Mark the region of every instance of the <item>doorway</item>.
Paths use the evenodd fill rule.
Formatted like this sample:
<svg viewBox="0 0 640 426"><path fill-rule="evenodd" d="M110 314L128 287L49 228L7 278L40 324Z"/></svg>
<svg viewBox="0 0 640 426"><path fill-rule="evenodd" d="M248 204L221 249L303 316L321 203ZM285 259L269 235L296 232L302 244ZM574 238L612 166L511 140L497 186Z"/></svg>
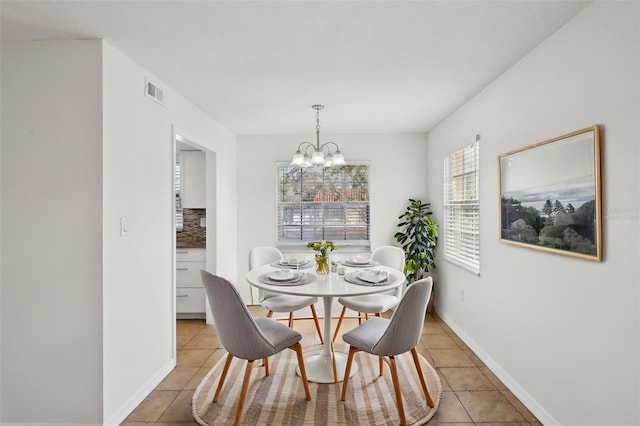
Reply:
<svg viewBox="0 0 640 426"><path fill-rule="evenodd" d="M176 319L206 319L207 323L212 323L212 316L206 302L206 298L200 275L200 269L216 273L216 152L210 149L211 145L174 126L173 133L173 161L172 165L174 173L173 204L173 229L175 237L173 241L173 297L174 303L172 324L175 350Z"/></svg>

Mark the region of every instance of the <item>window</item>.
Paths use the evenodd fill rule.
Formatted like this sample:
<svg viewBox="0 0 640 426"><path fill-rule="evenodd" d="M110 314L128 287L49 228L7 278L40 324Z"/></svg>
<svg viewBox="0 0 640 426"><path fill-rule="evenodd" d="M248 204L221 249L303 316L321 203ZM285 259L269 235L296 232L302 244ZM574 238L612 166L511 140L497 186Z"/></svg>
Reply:
<svg viewBox="0 0 640 426"><path fill-rule="evenodd" d="M457 264L477 274L480 272L479 210L479 143L477 139L474 144L454 152L444 158L444 224L443 235L445 259Z"/></svg>
<svg viewBox="0 0 640 426"><path fill-rule="evenodd" d="M369 193L368 189L369 169L368 164L352 164L344 166L324 168L320 166L304 168L295 167L280 162L277 166L278 175L277 214L277 245L283 245L320 240L330 240L339 245L369 245Z"/></svg>

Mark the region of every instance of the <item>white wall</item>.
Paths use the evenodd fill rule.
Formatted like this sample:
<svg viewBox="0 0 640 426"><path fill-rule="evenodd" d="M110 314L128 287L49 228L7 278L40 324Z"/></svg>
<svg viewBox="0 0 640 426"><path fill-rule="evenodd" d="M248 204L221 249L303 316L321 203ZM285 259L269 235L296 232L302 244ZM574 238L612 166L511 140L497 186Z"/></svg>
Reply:
<svg viewBox="0 0 640 426"><path fill-rule="evenodd" d="M175 365L174 335L173 132L175 126L193 135L214 153L207 157L216 163L215 174L207 177L216 188L217 204L210 200L214 221L208 221L214 238L207 265L219 265L211 271L227 275L236 272L236 137L165 85L166 105L162 107L144 97L145 76L154 77L108 44L88 41L2 42L2 225L2 288L1 309L2 364L1 423L119 424ZM129 236L120 237L120 217L128 218Z"/></svg>
<svg viewBox="0 0 640 426"><path fill-rule="evenodd" d="M2 347L0 421L4 424L24 422L102 424L102 175L101 46L99 41L9 43L2 41L2 157L1 172L2 294L0 311Z"/></svg>
<svg viewBox="0 0 640 426"><path fill-rule="evenodd" d="M174 295L173 172L174 168L173 149L174 126L194 138L206 148L216 152L210 156L215 163L216 176L208 176L209 184L217 185L217 202L207 206L215 211L208 221L213 239L208 237L207 269L225 275L236 272L236 159L235 136L223 128L150 73L106 43L104 51L104 353L104 411L107 424L120 422L164 376L175 363L172 325L176 322L173 313ZM144 96L145 77L149 77L164 89L166 100L162 107ZM119 233L120 219L127 216L129 227L128 237L121 237Z"/></svg>
<svg viewBox="0 0 640 426"><path fill-rule="evenodd" d="M453 149L472 142L476 133L481 134L481 276L473 275L443 260L439 260L436 307L439 313L481 356L545 424L580 425L636 425L640 423L638 410L639 346L638 261L640 254L638 239L639 185L638 167L640 131L639 7L637 2L599 2L592 4L434 130L428 136L428 188L437 219L442 216L442 158ZM499 217L497 156L502 153L594 124L603 124L604 261L595 262L503 244L498 241Z"/></svg>
<svg viewBox="0 0 640 426"><path fill-rule="evenodd" d="M397 229L398 217L404 210L410 198L419 198L427 201L425 183L427 178L425 134L345 134L341 135L321 134L321 142L334 141L338 143L347 161L366 160L370 161L370 192L371 248L395 243L393 236ZM276 161L290 161L299 143L314 136L312 128L308 135L253 136L238 137L238 149L243 157L238 166L238 259L237 282L245 301L250 302L250 289L245 279L248 267L248 254L251 247L276 244Z"/></svg>

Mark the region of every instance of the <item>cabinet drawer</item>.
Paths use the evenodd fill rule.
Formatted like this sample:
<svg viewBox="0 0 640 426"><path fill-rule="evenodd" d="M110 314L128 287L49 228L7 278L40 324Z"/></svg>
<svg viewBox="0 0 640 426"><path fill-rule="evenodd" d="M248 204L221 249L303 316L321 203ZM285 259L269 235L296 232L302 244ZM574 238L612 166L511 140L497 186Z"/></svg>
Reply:
<svg viewBox="0 0 640 426"><path fill-rule="evenodd" d="M202 280L200 271L206 269L206 262L176 262L176 287L202 287Z"/></svg>
<svg viewBox="0 0 640 426"><path fill-rule="evenodd" d="M206 261L206 249L176 249L176 261Z"/></svg>
<svg viewBox="0 0 640 426"><path fill-rule="evenodd" d="M204 313L206 301L204 289L202 288L176 288L176 313Z"/></svg>

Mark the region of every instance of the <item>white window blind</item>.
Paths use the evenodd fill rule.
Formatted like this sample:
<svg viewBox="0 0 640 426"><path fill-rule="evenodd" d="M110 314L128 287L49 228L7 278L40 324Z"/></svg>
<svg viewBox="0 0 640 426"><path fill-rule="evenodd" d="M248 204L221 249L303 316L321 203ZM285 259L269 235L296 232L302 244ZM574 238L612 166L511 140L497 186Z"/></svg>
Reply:
<svg viewBox="0 0 640 426"><path fill-rule="evenodd" d="M480 246L479 233L480 229L479 192L479 141L475 143L452 153L445 157L444 162L444 221L443 238L445 259L457 264L477 274L480 272Z"/></svg>
<svg viewBox="0 0 640 426"><path fill-rule="evenodd" d="M369 217L368 164L353 164L337 167L324 168L320 166L301 168L291 166L287 163L277 163L278 177L277 212L277 240L279 244L325 240L330 240L339 245L342 243L358 245L369 241Z"/></svg>

